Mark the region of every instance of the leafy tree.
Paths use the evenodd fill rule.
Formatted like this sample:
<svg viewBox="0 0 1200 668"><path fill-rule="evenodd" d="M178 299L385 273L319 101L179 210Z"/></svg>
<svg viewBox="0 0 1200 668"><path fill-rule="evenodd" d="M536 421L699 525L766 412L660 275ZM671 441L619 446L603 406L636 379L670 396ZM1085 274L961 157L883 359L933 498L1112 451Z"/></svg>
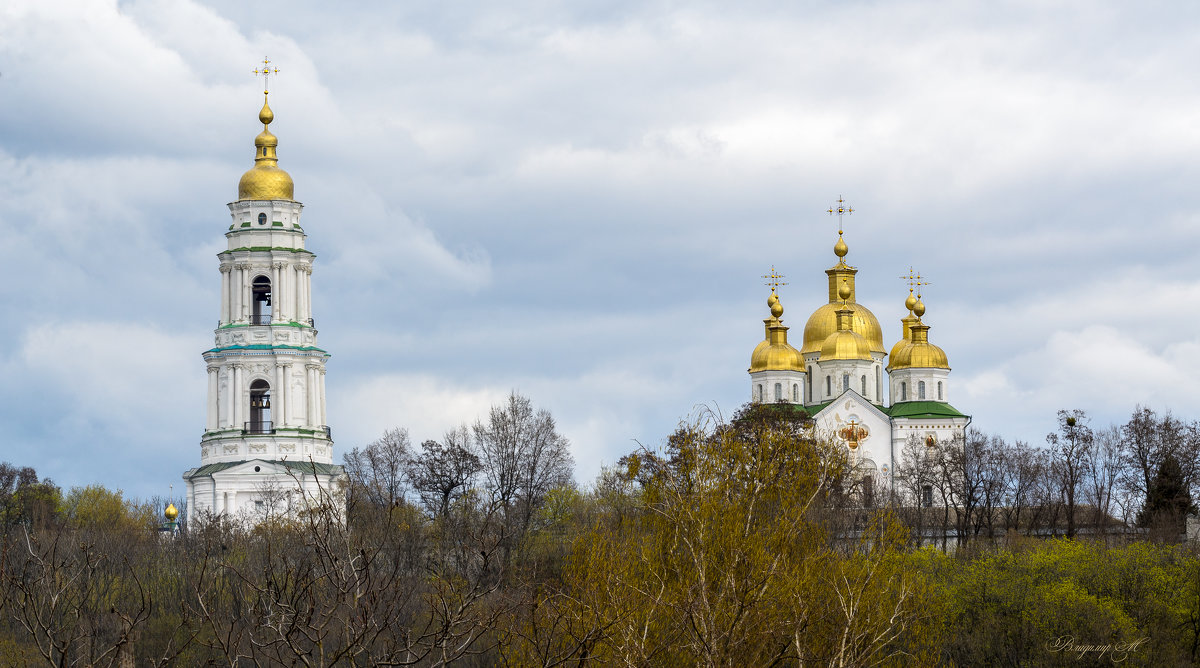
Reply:
<svg viewBox="0 0 1200 668"><path fill-rule="evenodd" d="M1174 541L1185 531L1186 514L1195 512L1195 507L1178 461L1172 453L1167 453L1162 459L1155 477L1151 480L1145 505L1138 517L1138 526L1159 528L1169 533Z"/></svg>

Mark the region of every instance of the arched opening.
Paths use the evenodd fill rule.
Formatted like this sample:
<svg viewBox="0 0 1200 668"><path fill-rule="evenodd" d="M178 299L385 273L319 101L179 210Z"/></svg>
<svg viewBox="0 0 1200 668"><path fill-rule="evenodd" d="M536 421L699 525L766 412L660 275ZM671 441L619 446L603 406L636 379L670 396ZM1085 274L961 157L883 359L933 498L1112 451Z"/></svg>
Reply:
<svg viewBox="0 0 1200 668"><path fill-rule="evenodd" d="M918 386L918 400L924 400L926 397L925 381L919 381Z"/></svg>
<svg viewBox="0 0 1200 668"><path fill-rule="evenodd" d="M876 402L882 404L881 370L881 369L878 365L875 367L876 375Z"/></svg>
<svg viewBox="0 0 1200 668"><path fill-rule="evenodd" d="M810 365L807 370L806 381L807 388L806 397L806 402L813 402L812 387L813 369Z"/></svg>
<svg viewBox="0 0 1200 668"><path fill-rule="evenodd" d="M268 434L273 433L273 424L271 420L270 387L268 382L259 378L250 384L250 402L249 421L245 425L245 432L255 434Z"/></svg>
<svg viewBox="0 0 1200 668"><path fill-rule="evenodd" d="M779 402L783 400L782 389L782 384L777 382L774 386L774 401Z"/></svg>
<svg viewBox="0 0 1200 668"><path fill-rule="evenodd" d="M266 325L270 323L272 311L272 294L270 277L260 275L253 280L252 287L252 310L251 325Z"/></svg>
<svg viewBox="0 0 1200 668"><path fill-rule="evenodd" d="M799 398L799 384L793 384L792 393L792 403L799 403L800 399Z"/></svg>
<svg viewBox="0 0 1200 668"><path fill-rule="evenodd" d="M850 390L850 376L848 373L844 373L842 377L842 392Z"/></svg>
<svg viewBox="0 0 1200 668"><path fill-rule="evenodd" d="M931 485L923 485L921 489L921 506L927 508L932 506L933 490Z"/></svg>
<svg viewBox="0 0 1200 668"><path fill-rule="evenodd" d="M827 397L831 396L832 392L831 385L831 376L826 375L826 395Z"/></svg>
<svg viewBox="0 0 1200 668"><path fill-rule="evenodd" d="M901 381L900 386L900 401L907 401L906 383Z"/></svg>
<svg viewBox="0 0 1200 668"><path fill-rule="evenodd" d="M265 225L267 221L267 217L265 213L260 213L258 216L258 225ZM265 147L264 150L264 156L265 154Z"/></svg>
<svg viewBox="0 0 1200 668"><path fill-rule="evenodd" d="M940 380L937 385L937 395L938 401L943 401L943 384Z"/></svg>
<svg viewBox="0 0 1200 668"><path fill-rule="evenodd" d="M763 399L763 388L762 384L758 384L756 394L755 401L761 403Z"/></svg>
<svg viewBox="0 0 1200 668"><path fill-rule="evenodd" d="M861 393L864 398L868 397L867 388L867 378L865 374L861 376Z"/></svg>

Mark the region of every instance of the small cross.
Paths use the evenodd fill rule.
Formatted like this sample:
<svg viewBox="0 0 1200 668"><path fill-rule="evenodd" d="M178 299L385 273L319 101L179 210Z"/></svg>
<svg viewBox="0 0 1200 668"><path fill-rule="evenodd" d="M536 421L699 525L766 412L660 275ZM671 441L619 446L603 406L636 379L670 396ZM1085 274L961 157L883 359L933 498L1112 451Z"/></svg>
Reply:
<svg viewBox="0 0 1200 668"><path fill-rule="evenodd" d="M920 298L922 290L921 291L922 286L927 286L932 285L932 283L923 279L926 277L922 277L920 273L916 273L915 280L911 285L916 286L917 294L918 298Z"/></svg>
<svg viewBox="0 0 1200 668"><path fill-rule="evenodd" d="M779 281L786 276L778 274L774 266L772 265L770 273L761 277L769 280L765 285L770 286L773 294L778 286L787 285L788 283Z"/></svg>
<svg viewBox="0 0 1200 668"><path fill-rule="evenodd" d="M277 75L279 72L278 68L271 68L269 58L265 57L262 63L264 67L260 69L256 68L253 72L255 76L262 76L264 81L264 93L268 90L268 79L270 75Z"/></svg>
<svg viewBox="0 0 1200 668"><path fill-rule="evenodd" d="M853 209L840 194L835 207L831 206L826 212L832 215L836 214L839 219L839 235L842 234L843 224L843 216L854 212Z"/></svg>

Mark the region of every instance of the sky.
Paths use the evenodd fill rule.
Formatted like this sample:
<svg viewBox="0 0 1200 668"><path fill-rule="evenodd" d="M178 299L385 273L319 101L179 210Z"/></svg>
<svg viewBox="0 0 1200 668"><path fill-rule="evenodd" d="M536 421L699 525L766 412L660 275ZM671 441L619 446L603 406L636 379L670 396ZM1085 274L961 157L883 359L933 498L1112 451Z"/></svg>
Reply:
<svg viewBox="0 0 1200 668"><path fill-rule="evenodd" d="M291 173L316 262L312 280L320 345L331 353L326 380L336 453L365 445L392 427L406 427L416 443L477 419L514 389L551 412L571 445L580 484L640 445L652 447L706 406L728 416L749 398L748 363L768 311L763 276L773 265L787 278L779 293L797 346L807 316L824 302L838 223L824 212L842 195L856 211L843 222L860 301L881 320L886 348L898 341L909 266L927 276L925 324L950 359L949 400L985 432L1041 445L1059 409L1084 409L1097 427L1124 422L1139 403L1190 421L1200 417L1200 73L1200 4L1184 2L545 2L419 2L8 0L0 4L0 319L0 460L33 467L65 488L98 483L141 497L166 494L199 459L206 385L202 352L212 346L219 305L218 259L239 177L252 163L262 87L251 72L267 56L280 71L270 87L281 166Z"/></svg>

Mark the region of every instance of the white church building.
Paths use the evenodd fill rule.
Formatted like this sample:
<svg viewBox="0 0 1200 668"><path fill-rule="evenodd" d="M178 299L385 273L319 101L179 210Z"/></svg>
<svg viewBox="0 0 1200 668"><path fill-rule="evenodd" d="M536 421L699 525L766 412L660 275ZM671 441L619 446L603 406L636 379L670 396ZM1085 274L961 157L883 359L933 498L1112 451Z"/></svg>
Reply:
<svg viewBox="0 0 1200 668"><path fill-rule="evenodd" d="M306 235L300 223L302 204L294 199L294 184L289 174L278 166L276 137L268 130L274 116L265 99L259 117L264 129L255 139L255 165L240 178L237 201L228 204L232 219L227 232L228 248L219 254L221 305L214 346L203 353L208 372L207 417L200 445L200 466L185 472L188 521L205 512L249 519L293 511L335 488L343 475L342 467L334 464L332 434L326 418L325 365L330 355L318 346L311 296L311 276L315 254L305 249Z"/></svg>
<svg viewBox="0 0 1200 668"><path fill-rule="evenodd" d="M788 328L782 324L783 307L776 292L779 276L772 270L764 339L753 351L749 370L752 402L800 405L813 420L816 433L844 444L857 470L892 488L902 449L912 436L931 447L963 435L971 419L950 405L949 361L943 349L929 342L929 327L921 320L926 308L911 287L921 285L920 278L910 276L910 292L904 303L908 314L901 319L900 338L888 352L884 347L881 325L869 309L855 302L855 280L858 270L844 262L849 250L840 231L834 250L838 262L825 272L828 278L828 303L822 304L807 318L800 350L787 343Z"/></svg>

